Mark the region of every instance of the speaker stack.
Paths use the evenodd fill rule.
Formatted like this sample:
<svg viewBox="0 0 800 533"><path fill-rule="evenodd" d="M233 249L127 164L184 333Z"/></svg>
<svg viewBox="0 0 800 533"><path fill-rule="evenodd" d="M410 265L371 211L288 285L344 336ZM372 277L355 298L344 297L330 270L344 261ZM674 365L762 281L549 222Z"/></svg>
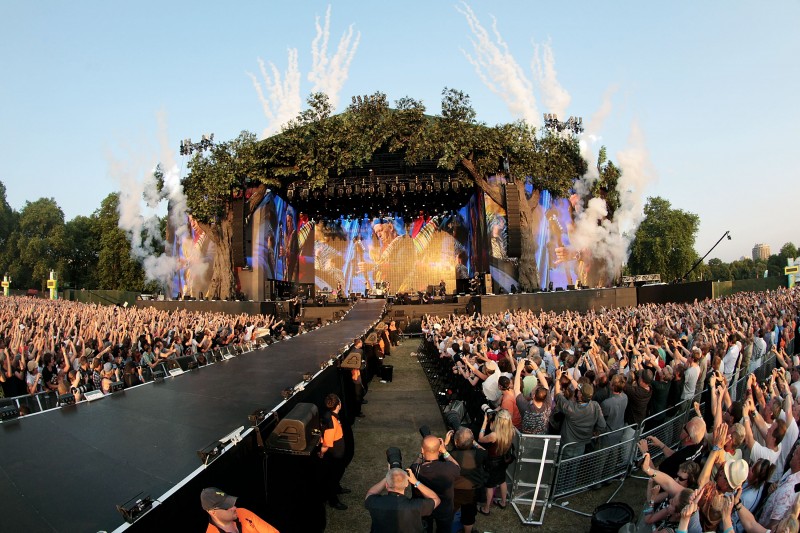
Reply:
<svg viewBox="0 0 800 533"><path fill-rule="evenodd" d="M513 184L506 184L505 189L506 204L507 224L507 256L517 258L521 257L522 252L521 237L520 202L520 197L517 185Z"/></svg>

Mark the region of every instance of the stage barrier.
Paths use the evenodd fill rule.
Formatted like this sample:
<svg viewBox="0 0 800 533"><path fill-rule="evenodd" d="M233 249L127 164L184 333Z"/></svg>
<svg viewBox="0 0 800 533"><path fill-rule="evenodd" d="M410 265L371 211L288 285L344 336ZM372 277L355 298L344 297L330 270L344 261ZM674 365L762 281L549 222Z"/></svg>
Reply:
<svg viewBox="0 0 800 533"><path fill-rule="evenodd" d="M144 382L133 386L137 386L152 382L156 379L170 378L203 366L208 366L258 349L268 345L263 338L255 341L250 341L237 345L230 345L216 348L205 353L206 359L205 365L198 365L197 354L168 359L155 365L152 369L148 368L143 369ZM60 407L57 397L57 393L53 391L46 391L31 395L24 395L0 399L0 408L13 405L19 408L26 408L28 413L22 413L21 416L32 414L53 409ZM91 401L83 398L78 404Z"/></svg>

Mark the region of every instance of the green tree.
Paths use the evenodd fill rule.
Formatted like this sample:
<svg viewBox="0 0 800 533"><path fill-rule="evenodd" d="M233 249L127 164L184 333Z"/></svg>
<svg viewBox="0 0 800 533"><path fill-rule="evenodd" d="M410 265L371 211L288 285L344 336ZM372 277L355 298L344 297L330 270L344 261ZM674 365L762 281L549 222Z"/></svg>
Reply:
<svg viewBox="0 0 800 533"><path fill-rule="evenodd" d="M131 245L125 232L119 228L119 193L110 193L101 203L101 207L92 215L96 220L96 230L98 237L99 247L96 276L98 288L109 290L142 290L144 283L144 272L140 263L131 256Z"/></svg>
<svg viewBox="0 0 800 533"><path fill-rule="evenodd" d="M64 288L70 287L74 289L97 289L98 249L100 238L96 214L91 217L78 216L66 223L65 228L65 249L66 269L64 273Z"/></svg>
<svg viewBox="0 0 800 533"><path fill-rule="evenodd" d="M786 242L781 248L779 254L784 260L788 258L798 258L798 250L796 246L791 242Z"/></svg>
<svg viewBox="0 0 800 533"><path fill-rule="evenodd" d="M20 212L18 225L10 237L8 245L18 254L12 259L8 269L16 287L38 287L44 291L51 270L55 271L58 278L62 280L66 265L65 254L66 250L64 214L53 198L41 198L33 202L27 202Z"/></svg>
<svg viewBox="0 0 800 533"><path fill-rule="evenodd" d="M730 265L717 258L713 258L707 262L710 270L710 276L712 280L719 281L729 281L733 279Z"/></svg>
<svg viewBox="0 0 800 533"><path fill-rule="evenodd" d="M695 214L672 208L670 202L660 197L649 198L644 209L644 219L635 234L628 265L632 274L644 274L659 273L664 281L670 281L681 278L692 266L697 259L694 244L699 225L699 217ZM689 277L689 280L699 279L694 271Z"/></svg>
<svg viewBox="0 0 800 533"><path fill-rule="evenodd" d="M0 181L0 275L7 273L17 257L17 247L16 243L18 238L16 232L19 222L19 215L10 206L7 201L6 194L6 186ZM18 287L17 278L12 278L13 282L13 286Z"/></svg>
<svg viewBox="0 0 800 533"><path fill-rule="evenodd" d="M620 197L617 188L618 181L621 176L621 171L612 161L608 160L606 147L602 146L598 154L597 169L600 178L594 183L592 191L593 196L603 198L606 202L609 218L612 218L614 213L620 207Z"/></svg>
<svg viewBox="0 0 800 533"><path fill-rule="evenodd" d="M780 276L784 276L784 269L787 265L786 259L784 256L777 254L772 254L767 260L766 265L766 269L769 273L769 277ZM760 274L763 276L763 269Z"/></svg>

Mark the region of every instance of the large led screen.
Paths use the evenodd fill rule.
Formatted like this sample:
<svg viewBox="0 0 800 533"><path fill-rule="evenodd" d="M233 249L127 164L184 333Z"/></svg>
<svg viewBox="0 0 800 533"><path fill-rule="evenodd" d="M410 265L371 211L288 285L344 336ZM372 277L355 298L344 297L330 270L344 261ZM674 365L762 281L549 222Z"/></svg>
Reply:
<svg viewBox="0 0 800 533"><path fill-rule="evenodd" d="M444 281L448 292L454 292L457 278L467 279L481 260L481 219L480 198L475 194L467 204L457 211L431 217L424 214L407 218L398 217L350 219L344 218L317 222L315 226L315 269L317 290L343 290L345 294L381 291L392 294L396 293L426 291Z"/></svg>

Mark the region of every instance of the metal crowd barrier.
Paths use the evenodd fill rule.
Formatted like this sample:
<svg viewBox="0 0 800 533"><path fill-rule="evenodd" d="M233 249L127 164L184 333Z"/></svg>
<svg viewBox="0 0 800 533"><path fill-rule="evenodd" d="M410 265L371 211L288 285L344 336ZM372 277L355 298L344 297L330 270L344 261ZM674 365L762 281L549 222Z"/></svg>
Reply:
<svg viewBox="0 0 800 533"><path fill-rule="evenodd" d="M515 443L517 458L513 472L509 469L511 490L510 502L524 525L543 525L545 510L553 505L587 517L592 515L561 505L558 500L577 494L614 480L619 480L619 486L607 501L612 501L627 478L632 477L633 466L639 455L637 443L648 436L655 436L667 446L674 449L680 444L682 429L694 412L693 401L686 400L659 413L651 415L639 427L633 425L595 437L590 444L569 443L560 447L560 435L528 435L517 432ZM776 357L768 355L754 373L760 383L770 375L776 364ZM748 374L731 384L732 400L741 399L746 391ZM648 451L655 460L664 454L662 450L651 446ZM658 419L665 420L654 427L649 427ZM705 413L706 405L700 404L701 415ZM593 443L602 447L592 449Z"/></svg>

